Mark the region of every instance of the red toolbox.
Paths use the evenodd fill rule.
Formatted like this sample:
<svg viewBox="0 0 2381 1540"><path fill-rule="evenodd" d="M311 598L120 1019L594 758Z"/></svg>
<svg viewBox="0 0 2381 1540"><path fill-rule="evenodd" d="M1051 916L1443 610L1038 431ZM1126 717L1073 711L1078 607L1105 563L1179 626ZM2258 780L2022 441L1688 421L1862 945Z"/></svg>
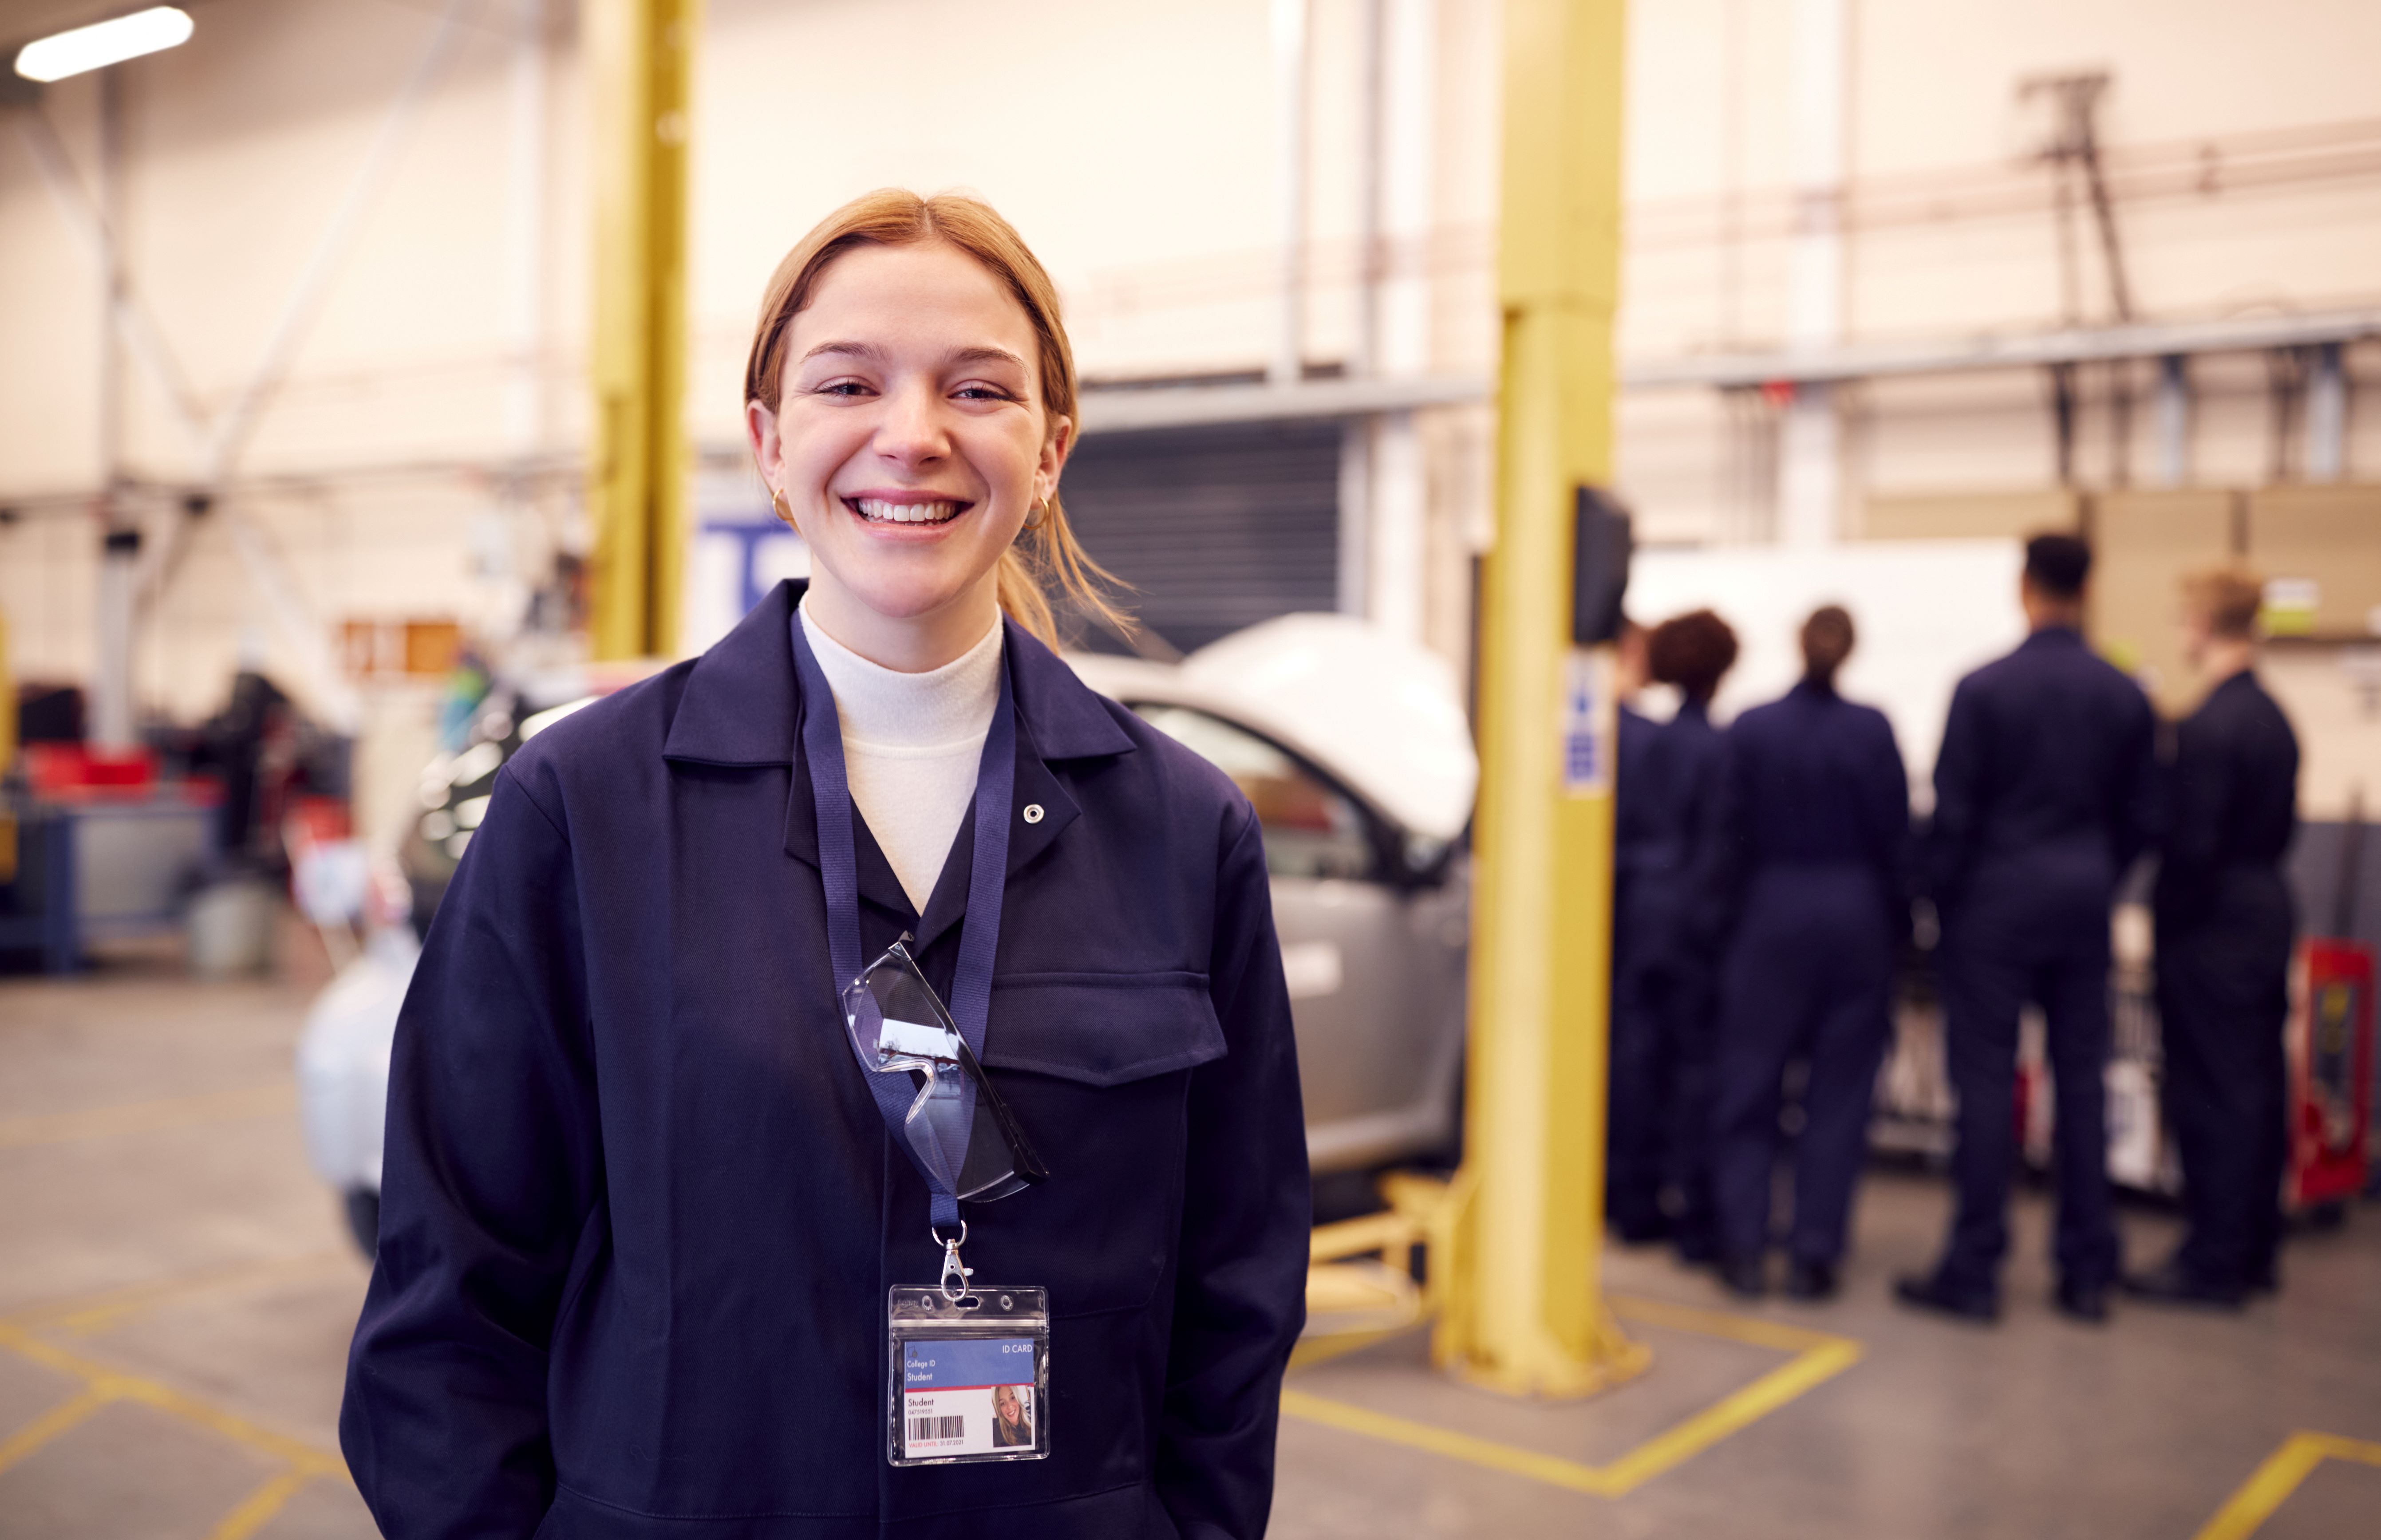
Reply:
<svg viewBox="0 0 2381 1540"><path fill-rule="evenodd" d="M2375 1033L2375 952L2371 947L2341 940L2312 938L2302 941L2294 972L2291 1012L2287 1035L2289 1061L2289 1149L2285 1197L2289 1207L2299 1209L2351 1199L2363 1190L2366 1177L2373 1110Z"/></svg>

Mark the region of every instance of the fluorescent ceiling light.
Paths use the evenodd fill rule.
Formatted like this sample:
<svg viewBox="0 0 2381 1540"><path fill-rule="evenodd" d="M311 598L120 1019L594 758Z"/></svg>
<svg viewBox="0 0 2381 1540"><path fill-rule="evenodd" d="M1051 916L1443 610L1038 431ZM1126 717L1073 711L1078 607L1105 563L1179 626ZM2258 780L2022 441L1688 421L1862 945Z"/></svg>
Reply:
<svg viewBox="0 0 2381 1540"><path fill-rule="evenodd" d="M20 77L47 83L178 45L193 35L193 22L186 12L172 6L155 6L137 13L57 33L25 45L17 55L14 68Z"/></svg>

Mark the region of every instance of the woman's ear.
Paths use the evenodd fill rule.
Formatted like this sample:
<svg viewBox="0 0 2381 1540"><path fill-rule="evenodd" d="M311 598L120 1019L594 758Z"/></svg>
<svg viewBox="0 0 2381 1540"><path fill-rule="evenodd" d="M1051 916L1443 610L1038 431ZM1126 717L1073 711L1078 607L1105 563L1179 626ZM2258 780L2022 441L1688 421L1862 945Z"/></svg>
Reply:
<svg viewBox="0 0 2381 1540"><path fill-rule="evenodd" d="M781 457L782 447L778 430L778 415L774 409L756 400L748 402L745 412L748 439L763 480L774 493L779 492L776 469Z"/></svg>
<svg viewBox="0 0 2381 1540"><path fill-rule="evenodd" d="M1071 418L1054 416L1040 454L1035 474L1034 501L1045 501L1056 491L1064 464L1071 451L1074 439L1074 424Z"/></svg>

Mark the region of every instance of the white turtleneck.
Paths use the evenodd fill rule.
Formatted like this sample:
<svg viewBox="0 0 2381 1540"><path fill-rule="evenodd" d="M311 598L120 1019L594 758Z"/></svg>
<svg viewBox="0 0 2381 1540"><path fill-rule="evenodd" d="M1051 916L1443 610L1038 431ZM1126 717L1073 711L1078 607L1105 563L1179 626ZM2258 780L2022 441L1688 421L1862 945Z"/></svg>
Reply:
<svg viewBox="0 0 2381 1540"><path fill-rule="evenodd" d="M800 612L805 635L836 699L850 794L914 908L922 913L974 794L981 757L997 703L1003 628L997 622L978 644L952 662L922 673L906 673L880 666L842 646L815 624L805 600Z"/></svg>

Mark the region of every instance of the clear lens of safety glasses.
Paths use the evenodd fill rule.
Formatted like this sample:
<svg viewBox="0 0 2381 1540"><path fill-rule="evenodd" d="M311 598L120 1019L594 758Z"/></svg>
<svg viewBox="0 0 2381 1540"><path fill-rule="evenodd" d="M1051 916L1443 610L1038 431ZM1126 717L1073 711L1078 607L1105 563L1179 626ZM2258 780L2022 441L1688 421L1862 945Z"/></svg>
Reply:
<svg viewBox="0 0 2381 1540"><path fill-rule="evenodd" d="M920 972L903 940L893 946L843 992L844 1013L862 1063L882 1073L907 1073L918 1089L905 1119L904 1134L924 1170L942 1186L962 1200L980 1202L1004 1197L1042 1181L1048 1175L1010 1110L991 1085L938 995Z"/></svg>

